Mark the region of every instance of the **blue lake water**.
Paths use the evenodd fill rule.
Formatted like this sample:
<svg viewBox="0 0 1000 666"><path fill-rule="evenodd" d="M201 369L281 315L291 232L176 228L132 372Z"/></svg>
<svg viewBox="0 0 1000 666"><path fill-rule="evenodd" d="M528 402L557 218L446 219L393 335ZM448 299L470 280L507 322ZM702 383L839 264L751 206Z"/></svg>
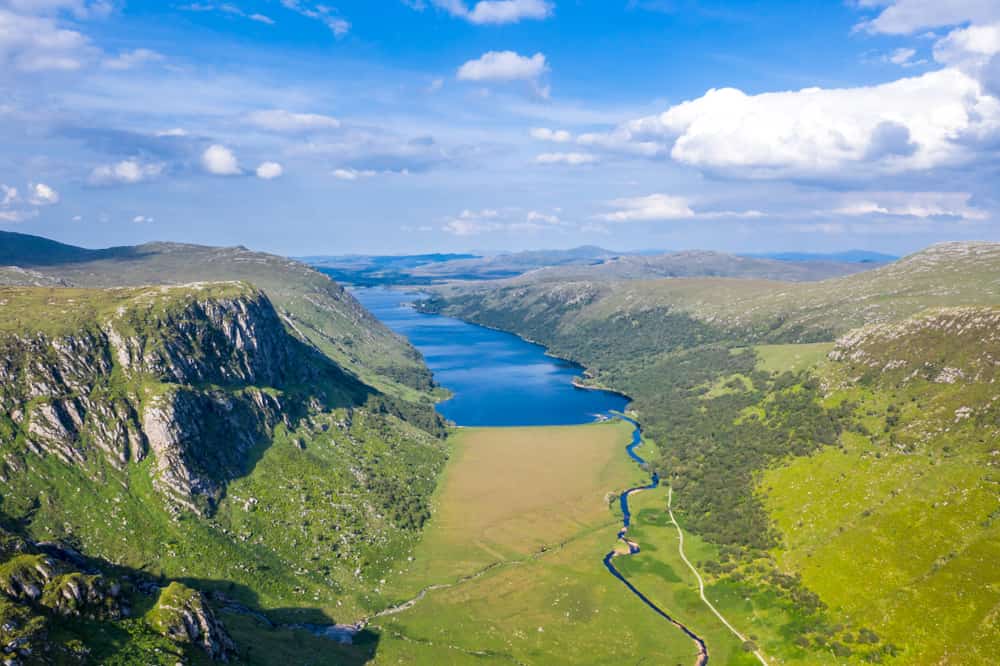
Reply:
<svg viewBox="0 0 1000 666"><path fill-rule="evenodd" d="M580 389L572 385L573 378L582 375L579 366L546 355L544 347L526 342L515 336L443 316L421 314L408 305L419 299L419 295L380 288L367 288L352 291L358 300L392 330L406 337L422 353L438 384L450 390L454 397L439 404L438 411L446 418L462 426L569 425L591 422L611 410L624 410L629 399L613 393Z"/></svg>

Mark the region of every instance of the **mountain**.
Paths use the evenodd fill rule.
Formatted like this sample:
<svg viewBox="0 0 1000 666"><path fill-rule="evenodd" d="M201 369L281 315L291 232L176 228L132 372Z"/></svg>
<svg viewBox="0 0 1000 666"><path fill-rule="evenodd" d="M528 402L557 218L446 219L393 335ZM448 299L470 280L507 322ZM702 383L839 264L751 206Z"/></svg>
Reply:
<svg viewBox="0 0 1000 666"><path fill-rule="evenodd" d="M52 284L100 288L211 281L243 280L260 287L274 305L286 326L330 356L360 379L380 389L417 402L431 386L431 378L418 353L405 341L391 332L372 316L346 291L327 277L299 262L238 247L220 248L174 243L152 243L131 247L91 250L65 245L39 237L0 231L0 265L7 264L18 268L0 269L0 284Z"/></svg>
<svg viewBox="0 0 1000 666"><path fill-rule="evenodd" d="M708 276L796 281L813 281L860 272L873 267L873 262L843 259L814 256L799 260L743 256L707 251L621 253L594 246L584 246L568 250L544 250L432 261L415 258L349 257L334 262L325 259L312 262L318 269L336 279L360 286L387 284L436 285L451 281L483 281L509 279L521 276L530 281L551 280L622 280Z"/></svg>
<svg viewBox="0 0 1000 666"><path fill-rule="evenodd" d="M543 271L500 282L436 286L421 308L516 333L587 367L588 385L609 387L632 396L646 436L660 448L653 466L671 488L677 521L697 538L706 591L775 663L917 664L989 664L1000 647L996 621L1000 584L993 562L999 555L996 463L1000 397L997 381L1000 244L964 242L939 244L874 270L817 282L692 277L651 280L559 279L557 271ZM917 629L926 617L935 617L933 632Z"/></svg>
<svg viewBox="0 0 1000 666"><path fill-rule="evenodd" d="M421 285L437 284L451 280L491 280L516 276L542 267L578 264L593 264L615 256L614 252L590 245L568 250L543 250L501 254L492 256L466 255L419 255L392 257L371 256L332 258L312 258L306 260L320 271L340 281L359 286L370 286L390 284Z"/></svg>
<svg viewBox="0 0 1000 666"><path fill-rule="evenodd" d="M624 280L696 277L717 277L797 281L815 281L863 271L870 267L860 264L831 261L787 261L772 259L747 257L709 251L684 251L657 255L627 255L608 258L594 265L544 268L528 274L525 279L529 281L564 280Z"/></svg>
<svg viewBox="0 0 1000 666"><path fill-rule="evenodd" d="M0 233L0 255L11 265L0 270L0 343L0 638L14 663L176 664L226 660L239 663L362 663L370 659L378 638L353 623L386 605L377 582L405 563L429 514L430 496L447 455L442 422L432 408L437 395L420 354L371 316L346 290L302 263L247 250L164 243L103 250L75 248L36 237ZM323 636L327 631L354 638L345 646Z"/></svg>
<svg viewBox="0 0 1000 666"><path fill-rule="evenodd" d="M25 612L62 625L66 614L45 601L60 596L65 576L98 576L111 581L121 574L146 590L129 604L144 605L141 627L119 612L97 618L104 630L70 632L81 647L101 654L116 653L106 633L151 632L214 657L269 664L267 644L295 642L293 625L356 619L379 602L376 582L410 550L429 511L429 497L446 456L442 440L402 419L395 400L377 392L289 328L264 291L244 282L102 289L17 287L0 288L0 481L0 525L16 525L23 543L0 558L0 584L8 592L0 612L18 628ZM87 559L75 574L61 564L38 566L41 543ZM108 602L117 583L95 583L99 592L78 592L91 604ZM339 648L326 646L347 661L364 660L367 647ZM45 643L50 650L70 649L64 634L53 629ZM159 663L149 655L117 663ZM127 642L127 650L142 650L141 643Z"/></svg>

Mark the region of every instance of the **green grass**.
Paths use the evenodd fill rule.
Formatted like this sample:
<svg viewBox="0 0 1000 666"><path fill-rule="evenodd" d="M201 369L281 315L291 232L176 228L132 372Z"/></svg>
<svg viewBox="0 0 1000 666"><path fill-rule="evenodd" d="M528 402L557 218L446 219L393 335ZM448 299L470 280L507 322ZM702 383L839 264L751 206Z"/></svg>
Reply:
<svg viewBox="0 0 1000 666"><path fill-rule="evenodd" d="M997 397L990 361L996 349L995 310L941 312L893 326L875 328L856 336L842 349L845 360L818 369L834 388L827 401L853 403L856 416L868 433L844 433L839 448L827 448L807 457L792 459L764 473L757 488L783 539L774 554L782 569L799 572L805 585L819 594L838 616L870 629L901 650L893 664L990 664L1000 649L997 610L1000 606L1000 519L997 499L1000 476L996 473ZM963 370L967 378L951 384L934 381L944 366Z"/></svg>
<svg viewBox="0 0 1000 666"><path fill-rule="evenodd" d="M77 333L84 329L92 329L96 324L115 317L119 312L144 310L143 318L154 319L172 309L182 307L194 298L211 299L234 298L256 294L256 290L247 283L229 282L157 288L126 288L101 290L48 287L0 287L0 333L22 333L28 331L54 336Z"/></svg>
<svg viewBox="0 0 1000 666"><path fill-rule="evenodd" d="M778 373L787 372L798 373L809 369L821 362L834 347L833 343L822 342L807 344L758 345L753 348L758 356L758 367L767 372Z"/></svg>

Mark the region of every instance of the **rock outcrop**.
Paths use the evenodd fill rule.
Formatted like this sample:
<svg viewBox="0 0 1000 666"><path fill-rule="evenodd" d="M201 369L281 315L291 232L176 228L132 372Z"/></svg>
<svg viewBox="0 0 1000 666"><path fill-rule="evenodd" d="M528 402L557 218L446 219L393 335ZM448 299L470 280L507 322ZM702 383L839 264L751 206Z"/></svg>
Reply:
<svg viewBox="0 0 1000 666"><path fill-rule="evenodd" d="M180 508L210 515L224 491L227 479L244 471L248 452L279 423L295 417L296 407L287 405L288 388L311 386L311 400L332 398L323 388L332 385L346 399L363 396L362 386L309 345L290 335L264 293L242 283L85 292L50 291L44 307L61 309L61 316L84 324L54 327L44 322L0 335L0 480L24 467L23 450L87 469L97 478L97 468L105 464L119 470L153 455L155 472L154 487ZM22 289L13 296L27 298Z"/></svg>
<svg viewBox="0 0 1000 666"><path fill-rule="evenodd" d="M219 661L227 661L235 649L234 643L209 606L203 594L180 583L174 582L160 592L160 597L155 607L147 616L147 620L152 627L174 642L199 646L212 658Z"/></svg>

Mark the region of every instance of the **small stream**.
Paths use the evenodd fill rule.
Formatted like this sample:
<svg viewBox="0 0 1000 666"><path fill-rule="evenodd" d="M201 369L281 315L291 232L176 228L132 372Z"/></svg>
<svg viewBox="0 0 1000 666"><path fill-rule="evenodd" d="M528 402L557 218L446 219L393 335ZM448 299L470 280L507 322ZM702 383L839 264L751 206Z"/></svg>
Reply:
<svg viewBox="0 0 1000 666"><path fill-rule="evenodd" d="M624 585L649 608L679 629L696 643L698 650L696 666L705 666L709 660L707 648L704 640L653 602L638 589L618 570L613 561L616 557L631 556L640 553L640 545L628 538L627 533L631 523L631 513L629 505L629 498L633 493L657 488L660 482L659 475L653 471L649 485L630 488L620 494L620 505L623 516L623 524L617 535L618 539L628 547L627 555L612 550L604 556L603 562L608 571ZM632 441L626 450L631 459L641 466L645 464L645 460L635 452L642 443L641 427L638 422L628 417L618 414L616 416L633 425Z"/></svg>

